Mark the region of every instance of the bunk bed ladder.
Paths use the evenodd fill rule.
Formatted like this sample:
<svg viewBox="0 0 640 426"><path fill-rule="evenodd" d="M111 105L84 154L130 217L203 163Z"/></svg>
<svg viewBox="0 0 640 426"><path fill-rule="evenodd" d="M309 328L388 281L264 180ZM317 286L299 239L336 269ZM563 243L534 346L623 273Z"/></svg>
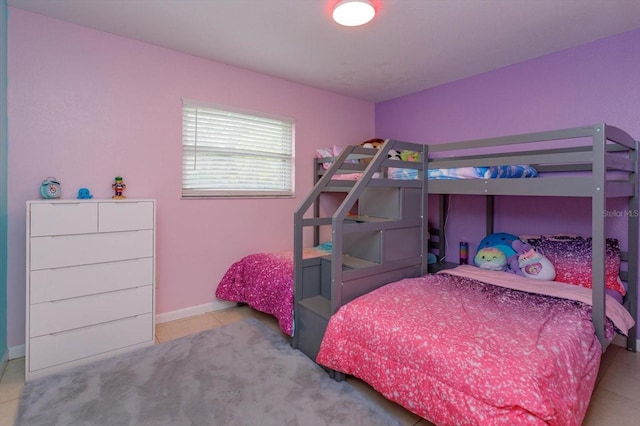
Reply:
<svg viewBox="0 0 640 426"><path fill-rule="evenodd" d="M424 274L427 270L427 191L424 177L427 149L424 145L388 140L378 149L349 146L334 160L332 166L321 174L311 192L294 214L294 333L292 345L314 359L329 319L339 307L371 289L371 282L378 286L407 277ZM330 227L333 254L321 258L303 259L304 228L313 227L313 244L319 244L320 227ZM331 216L322 217L319 204L320 196L329 192L340 192L346 194ZM417 169L417 179L408 181L387 179L388 167ZM408 162L388 159L391 149L419 151L421 162ZM340 173L362 172L358 179L348 181L336 179ZM401 246L396 254L389 249L405 236L411 239L407 248ZM313 205L313 218L304 216ZM365 162L353 161L366 158Z"/></svg>

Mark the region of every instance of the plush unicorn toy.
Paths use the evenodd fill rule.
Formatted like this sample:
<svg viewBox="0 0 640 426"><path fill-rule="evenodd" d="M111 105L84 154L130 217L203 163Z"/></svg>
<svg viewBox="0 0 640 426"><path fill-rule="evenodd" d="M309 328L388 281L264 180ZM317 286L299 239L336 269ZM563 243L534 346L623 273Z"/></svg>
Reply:
<svg viewBox="0 0 640 426"><path fill-rule="evenodd" d="M544 256L536 251L532 248L518 256L518 264L525 277L540 280L545 280L550 281L554 279L556 274L553 264Z"/></svg>

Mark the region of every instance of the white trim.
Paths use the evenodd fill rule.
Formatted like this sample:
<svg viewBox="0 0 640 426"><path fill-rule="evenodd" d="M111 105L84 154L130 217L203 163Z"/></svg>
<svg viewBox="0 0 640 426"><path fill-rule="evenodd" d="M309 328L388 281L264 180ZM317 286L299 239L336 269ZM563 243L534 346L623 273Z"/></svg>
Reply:
<svg viewBox="0 0 640 426"><path fill-rule="evenodd" d="M612 344L619 346L626 349L627 345L627 339L626 337L619 334L616 334L616 335L611 343ZM636 348L638 348L640 353L640 339L636 339Z"/></svg>
<svg viewBox="0 0 640 426"><path fill-rule="evenodd" d="M8 358L10 360L16 359L19 358L24 357L26 352L25 350L25 346L23 343L22 345L12 346L14 347L9 347Z"/></svg>
<svg viewBox="0 0 640 426"><path fill-rule="evenodd" d="M163 323L180 319L198 315L205 313L224 309L235 306L235 303L223 301L215 301L211 303L200 305L163 313L156 315L156 324Z"/></svg>
<svg viewBox="0 0 640 426"><path fill-rule="evenodd" d="M214 302L182 309L174 311L162 313L155 316L156 324L167 322L214 311L225 309L237 305L233 302L219 301L214 301ZM25 345L16 345L18 346L9 347L8 354L8 360L20 358L25 356Z"/></svg>

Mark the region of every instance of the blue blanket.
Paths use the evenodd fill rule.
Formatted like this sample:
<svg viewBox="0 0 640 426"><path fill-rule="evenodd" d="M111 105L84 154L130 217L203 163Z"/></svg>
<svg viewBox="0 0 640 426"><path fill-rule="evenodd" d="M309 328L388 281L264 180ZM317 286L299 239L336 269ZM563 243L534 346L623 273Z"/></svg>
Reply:
<svg viewBox="0 0 640 426"><path fill-rule="evenodd" d="M532 166L524 165L507 165L503 166L479 167L469 167L442 169L427 169L427 175L428 179L484 179L507 178L533 178L538 177L538 173ZM388 173L388 177L392 179L409 180L413 180L417 179L417 169L389 168Z"/></svg>

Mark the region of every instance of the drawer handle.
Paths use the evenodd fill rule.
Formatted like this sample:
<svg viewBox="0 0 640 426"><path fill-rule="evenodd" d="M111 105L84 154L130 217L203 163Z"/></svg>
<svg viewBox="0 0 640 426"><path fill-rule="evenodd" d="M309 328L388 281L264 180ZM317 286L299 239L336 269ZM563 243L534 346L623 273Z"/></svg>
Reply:
<svg viewBox="0 0 640 426"><path fill-rule="evenodd" d="M69 269L72 268L79 268L95 266L95 265L112 264L133 263L138 262L142 260L151 258L151 256L145 256L147 257L142 257L120 260L109 261L103 262L98 262L86 264L66 266L45 268L46 270L54 272L56 271Z"/></svg>
<svg viewBox="0 0 640 426"><path fill-rule="evenodd" d="M97 327L106 324L112 324L129 320L145 315L147 315L150 313L143 313L131 316L118 319L90 325L66 330L52 333L47 335L54 336L68 334L81 329L88 329Z"/></svg>
<svg viewBox="0 0 640 426"><path fill-rule="evenodd" d="M52 300L43 303L48 303L55 304L73 300L75 299L91 297L92 296L107 294L114 293L121 293L132 292L136 291L141 288L150 286L150 284L143 285L124 289L107 291L85 295L76 296L74 297L70 297L62 299Z"/></svg>

